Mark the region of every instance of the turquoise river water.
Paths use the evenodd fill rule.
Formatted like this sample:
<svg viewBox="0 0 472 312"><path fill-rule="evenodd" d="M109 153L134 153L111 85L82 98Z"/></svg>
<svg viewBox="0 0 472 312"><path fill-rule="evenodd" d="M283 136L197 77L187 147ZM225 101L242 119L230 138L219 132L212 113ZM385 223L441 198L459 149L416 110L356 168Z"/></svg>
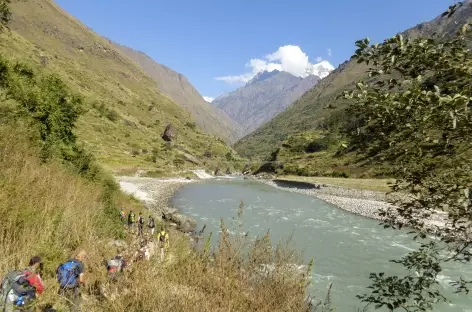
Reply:
<svg viewBox="0 0 472 312"><path fill-rule="evenodd" d="M370 272L384 272L388 275L402 272L402 268L387 261L391 259L398 259L416 247L407 232L387 229L379 226L379 222L352 214L311 196L288 192L254 181L222 178L199 184L191 184L181 189L173 199L173 204L185 214L192 216L197 220L199 229L206 224L205 234L218 233L220 217L228 221L237 214L240 201L244 201L244 231L249 233L249 237L262 236L269 228L273 242L283 239L292 234L297 248L304 250L305 262L314 257L315 262L313 273L313 291L318 299L323 299L329 284L333 283L332 298L337 311L356 311L364 306L355 296L367 291L366 287L370 282L368 278ZM472 269L470 265L462 265L453 263L447 266L440 276L441 285L446 288L446 294L451 303L445 303L437 306L436 311L451 311L472 312L472 295L454 295L448 283L460 276L472 279ZM215 234L213 244L218 240Z"/></svg>

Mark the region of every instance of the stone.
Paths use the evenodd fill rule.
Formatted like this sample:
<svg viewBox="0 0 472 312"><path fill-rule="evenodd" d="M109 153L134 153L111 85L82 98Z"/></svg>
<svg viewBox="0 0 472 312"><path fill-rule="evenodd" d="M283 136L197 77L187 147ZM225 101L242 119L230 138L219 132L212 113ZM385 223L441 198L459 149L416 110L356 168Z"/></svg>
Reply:
<svg viewBox="0 0 472 312"><path fill-rule="evenodd" d="M176 131L172 124L168 124L166 127L164 132L162 136L162 139L167 142L172 142L176 137Z"/></svg>
<svg viewBox="0 0 472 312"><path fill-rule="evenodd" d="M192 218L188 216L183 215L179 213L177 213L172 215L172 221L175 222L180 230L185 233L190 233L195 231L196 227L196 221Z"/></svg>

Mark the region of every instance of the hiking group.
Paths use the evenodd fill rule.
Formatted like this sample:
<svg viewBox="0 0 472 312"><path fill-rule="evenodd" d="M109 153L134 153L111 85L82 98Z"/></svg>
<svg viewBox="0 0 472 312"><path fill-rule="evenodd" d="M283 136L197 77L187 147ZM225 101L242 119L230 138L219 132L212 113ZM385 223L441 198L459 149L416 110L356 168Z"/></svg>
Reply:
<svg viewBox="0 0 472 312"><path fill-rule="evenodd" d="M137 224L138 235L143 237L144 231L143 232L144 228L145 221L143 216L140 212L136 223L136 217L135 212L131 211L130 211L127 218L126 217L126 213L123 208L122 208L120 212L120 219L123 223L127 223L129 230L133 232L135 231L136 224ZM151 237L154 235L156 226L154 218L150 215L149 214L147 225L148 229L148 233Z"/></svg>
<svg viewBox="0 0 472 312"><path fill-rule="evenodd" d="M135 213L131 210L126 218L126 211L122 208L120 212L120 218L123 224L127 224L129 230L134 234L137 225L137 233L140 238L147 235L150 240L154 237L156 225L154 217L149 214L147 224L148 230L146 234L144 231L144 226L145 222L142 213L139 213L137 221ZM169 236L164 228L157 234L157 239L160 251L160 257L161 261L164 261L166 251L169 247ZM149 260L150 254L147 245L143 243L140 249L135 256Z"/></svg>
<svg viewBox="0 0 472 312"><path fill-rule="evenodd" d="M30 259L28 268L21 270L15 270L7 273L1 282L0 289L0 312L33 311L32 304L36 298L43 294L45 286L41 277L43 267L43 263L41 257L35 256ZM80 289L85 285L84 272L85 274L85 266L84 262L87 257L85 250L81 250L75 257L59 265L56 269L56 276L59 287L58 295L65 299L66 303L72 311L80 311L81 299ZM110 282L116 282L128 265L122 254L123 249L118 249L115 257L105 262ZM164 261L166 249L169 247L169 234L163 229L157 234L157 239L160 250L160 260ZM123 208L120 212L120 218L123 223L127 222L128 225L134 234L135 214L131 210L127 219ZM135 255L135 261L142 259L150 260L150 255L146 242L141 247L141 248ZM149 216L147 225L149 230L150 240L154 237L156 224L153 217ZM143 237L144 217L139 212L138 225L138 236ZM44 310L50 312L56 311L50 307Z"/></svg>
<svg viewBox="0 0 472 312"><path fill-rule="evenodd" d="M3 278L0 289L0 306L2 312L27 311L32 311L31 303L39 296L43 294L45 287L41 277L43 266L42 260L39 256L35 256L30 259L28 268L21 270L15 270L10 272ZM74 311L79 311L80 299L80 292L79 288L84 284L84 273L85 269L84 262L86 258L86 252L82 250L74 258L67 261L57 267L56 272L57 280L59 284L59 295L66 299L68 306ZM51 312L56 310L48 308L45 310Z"/></svg>

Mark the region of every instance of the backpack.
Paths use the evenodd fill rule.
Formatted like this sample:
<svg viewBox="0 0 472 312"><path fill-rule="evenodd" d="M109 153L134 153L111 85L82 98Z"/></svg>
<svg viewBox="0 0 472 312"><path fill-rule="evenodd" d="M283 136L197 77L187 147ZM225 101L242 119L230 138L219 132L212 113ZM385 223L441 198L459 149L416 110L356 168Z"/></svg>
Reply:
<svg viewBox="0 0 472 312"><path fill-rule="evenodd" d="M143 223L144 225L144 218L141 216L139 216L138 223L142 225Z"/></svg>
<svg viewBox="0 0 472 312"><path fill-rule="evenodd" d="M107 269L109 273L114 273L120 270L121 270L122 264L122 259L115 257L116 258L107 261Z"/></svg>
<svg viewBox="0 0 472 312"><path fill-rule="evenodd" d="M150 218L149 221L149 225L148 223L149 228L155 228L155 222L153 218Z"/></svg>
<svg viewBox="0 0 472 312"><path fill-rule="evenodd" d="M61 288L73 288L78 286L79 282L79 274L80 276L79 267L80 263L76 260L71 260L62 264L57 268L56 272L58 281Z"/></svg>
<svg viewBox="0 0 472 312"><path fill-rule="evenodd" d="M16 270L8 273L2 281L0 288L0 307L1 307L8 302L12 302L14 305L19 306L26 304L35 298L36 291L34 287L31 285L27 279L31 273L25 270L25 271Z"/></svg>
<svg viewBox="0 0 472 312"><path fill-rule="evenodd" d="M134 213L130 213L128 217L129 222L134 223L135 221L135 215Z"/></svg>
<svg viewBox="0 0 472 312"><path fill-rule="evenodd" d="M160 233L159 241L163 243L165 243L166 239L165 237L166 235L165 231L164 234Z"/></svg>

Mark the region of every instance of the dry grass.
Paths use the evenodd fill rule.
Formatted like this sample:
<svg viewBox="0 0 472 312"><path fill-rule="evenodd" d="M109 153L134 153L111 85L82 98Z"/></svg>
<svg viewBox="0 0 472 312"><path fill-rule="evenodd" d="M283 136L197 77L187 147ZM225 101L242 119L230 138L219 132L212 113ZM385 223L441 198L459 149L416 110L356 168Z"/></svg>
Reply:
<svg viewBox="0 0 472 312"><path fill-rule="evenodd" d="M58 264L73 256L77 250L83 248L88 252L86 279L87 287L83 289L85 310L91 311L306 311L311 308L304 300L306 296L306 277L311 274L310 268L298 275L291 271L285 271L283 265L287 263L300 263L298 253L284 245L273 247L268 236L254 242L248 239L230 236L226 234L220 236L220 244L214 251L203 247L199 253L190 246L188 237L178 232L171 232L170 260L163 265L153 258L148 262L139 262L131 266L120 285L109 285L102 261L114 255L115 250L109 246L109 242L120 237L131 246L136 240L124 231L118 221L118 206L125 205L139 212L139 205L105 183L93 183L73 175L60 164L53 161L43 165L39 160L37 150L27 138L33 133L21 129L26 125L18 123L14 126L0 126L0 212L2 216L0 223L1 234L0 239L0 275L4 274L10 270L23 267L32 255L41 255L45 261L45 270L43 275L46 285L45 295L38 299L38 306L52 304L60 310L64 303L57 295L57 284L54 273ZM274 271L258 276L257 272L262 264L274 264ZM136 249L130 248L126 254L132 253Z"/></svg>
<svg viewBox="0 0 472 312"><path fill-rule="evenodd" d="M290 176L281 176L279 177L288 180L299 181L319 184L319 183L323 184L334 185L349 188L364 190L368 190L386 192L390 190L388 183L392 183L395 181L392 179L363 179L345 178L323 177L312 177Z"/></svg>

